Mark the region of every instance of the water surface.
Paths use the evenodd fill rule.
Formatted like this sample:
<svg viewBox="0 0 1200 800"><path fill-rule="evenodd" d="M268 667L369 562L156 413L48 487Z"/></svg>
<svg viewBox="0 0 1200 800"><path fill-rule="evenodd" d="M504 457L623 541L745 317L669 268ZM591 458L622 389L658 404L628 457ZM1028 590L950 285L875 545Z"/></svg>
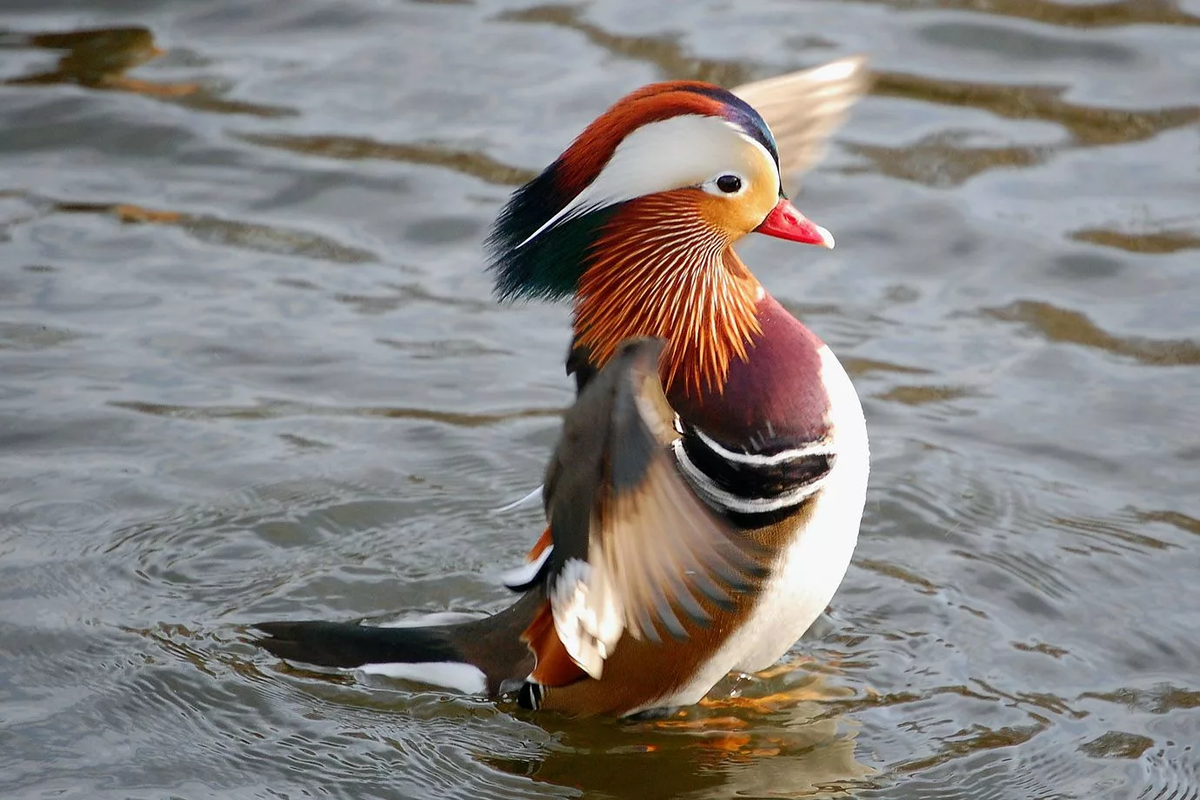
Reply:
<svg viewBox="0 0 1200 800"><path fill-rule="evenodd" d="M30 797L585 797L1192 798L1200 796L1200 500L1200 6L1193 0L1098 3L999 0L647 3L400 2L8 1L0 27L0 796ZM807 182L797 205L838 236L832 253L753 237L740 251L768 288L842 355L863 397L875 451L871 491L856 559L824 623L767 676L728 679L705 705L663 723L570 722L405 683L322 676L286 667L244 642L244 625L268 617L391 620L436 611L486 612L505 604L497 572L523 554L539 530L538 512L489 513L536 483L572 389L562 370L568 319L565 307L493 303L480 243L501 202L609 103L638 84L671 77L738 83L858 52L872 57L877 83Z"/></svg>

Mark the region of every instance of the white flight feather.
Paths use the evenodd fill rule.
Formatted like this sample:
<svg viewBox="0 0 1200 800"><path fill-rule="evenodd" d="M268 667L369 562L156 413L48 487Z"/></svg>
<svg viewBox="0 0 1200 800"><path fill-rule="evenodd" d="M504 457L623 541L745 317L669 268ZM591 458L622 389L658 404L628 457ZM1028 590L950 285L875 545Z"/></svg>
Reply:
<svg viewBox="0 0 1200 800"><path fill-rule="evenodd" d="M520 566L506 571L500 575L502 584L510 588L517 588L525 585L534 579L545 563L554 549L553 545L546 546L536 559Z"/></svg>
<svg viewBox="0 0 1200 800"><path fill-rule="evenodd" d="M543 486L540 485L526 495L516 500L498 508L492 509L492 512L497 514L531 506L542 501L543 493Z"/></svg>
<svg viewBox="0 0 1200 800"><path fill-rule="evenodd" d="M567 560L557 578L550 599L556 633L571 659L592 678L601 678L604 663L624 630L624 613L619 600L609 584L605 570L582 560L573 558Z"/></svg>

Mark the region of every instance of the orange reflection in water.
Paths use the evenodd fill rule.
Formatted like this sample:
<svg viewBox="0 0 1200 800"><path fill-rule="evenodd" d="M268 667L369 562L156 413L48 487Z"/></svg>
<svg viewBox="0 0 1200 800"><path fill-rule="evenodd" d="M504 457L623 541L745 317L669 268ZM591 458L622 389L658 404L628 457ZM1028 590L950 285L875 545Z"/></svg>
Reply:
<svg viewBox="0 0 1200 800"><path fill-rule="evenodd" d="M55 70L7 80L5 85L38 85L60 83L72 83L91 88L126 91L161 97L181 97L193 94L200 89L199 83L160 83L127 77L125 73L151 60L164 55L165 51L155 45L152 33L144 27L127 27L34 34L24 39L22 45L65 52L59 59Z"/></svg>

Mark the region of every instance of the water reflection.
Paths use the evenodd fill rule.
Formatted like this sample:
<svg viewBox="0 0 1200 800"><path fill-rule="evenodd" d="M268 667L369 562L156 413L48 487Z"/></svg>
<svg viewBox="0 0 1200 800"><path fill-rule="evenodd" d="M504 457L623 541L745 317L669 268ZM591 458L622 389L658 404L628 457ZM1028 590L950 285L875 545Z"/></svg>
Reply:
<svg viewBox="0 0 1200 800"><path fill-rule="evenodd" d="M1162 366L1200 365L1200 343L1186 339L1167 340L1133 336L1119 337L1102 330L1082 312L1059 308L1047 303L1035 301L1017 301L1002 308L987 309L985 313L999 320L1022 323L1052 341L1080 345L1106 351L1115 355L1133 359L1145 365Z"/></svg>
<svg viewBox="0 0 1200 800"><path fill-rule="evenodd" d="M543 417L557 418L563 413L561 408L524 409L508 413L480 414L457 413L420 408L378 407L323 407L282 400L265 400L253 406L192 406L157 404L132 401L112 401L111 406L150 415L200 421L232 419L246 421L260 420L265 421L298 417L338 416L428 420L454 426L473 427L488 426L521 419Z"/></svg>
<svg viewBox="0 0 1200 800"><path fill-rule="evenodd" d="M378 256L366 250L341 244L317 233L225 219L213 216L150 208L132 203L112 202L78 202L55 200L23 192L9 193L10 197L18 198L40 216L54 213L108 215L126 224L154 224L175 226L201 241L255 252L285 254L344 264L357 264L378 261Z"/></svg>
<svg viewBox="0 0 1200 800"><path fill-rule="evenodd" d="M1109 229L1100 229L1091 228L1071 233L1073 239L1098 245L1116 248L1130 252L1152 254L1166 254L1175 253L1183 250L1200 249L1200 237L1186 230L1175 230L1135 233L1126 233Z"/></svg>
<svg viewBox="0 0 1200 800"><path fill-rule="evenodd" d="M493 766L552 785L586 787L587 793L617 797L790 797L835 796L873 785L876 771L856 758L857 725L839 714L830 712L830 705L849 694L848 690L829 682L814 662L784 665L758 677L727 678L711 701L661 720L603 723L537 718L537 724L559 738L559 745L536 758L517 761L487 759Z"/></svg>
<svg viewBox="0 0 1200 800"><path fill-rule="evenodd" d="M1200 18L1188 13L1171 0L1119 0L1101 3L1065 3L1046 0L866 0L904 9L935 9L973 12L983 15L1024 19L1049 25L1085 29L1119 27L1134 25L1169 25L1200 26Z"/></svg>
<svg viewBox="0 0 1200 800"><path fill-rule="evenodd" d="M486 182L504 186L521 185L536 176L536 172L504 164L482 153L454 149L432 144L407 144L379 142L370 139L342 136L292 136L280 134L247 134L238 135L244 141L261 146L276 148L303 155L350 160L377 159L440 167L478 178Z"/></svg>
<svg viewBox="0 0 1200 800"><path fill-rule="evenodd" d="M753 76L750 69L744 63L700 58L689 54L676 37L625 36L611 32L588 21L583 7L571 5L549 4L504 13L499 19L508 22L548 25L583 34L589 42L616 56L646 62L657 67L662 79L695 80L707 81L721 86L732 87L749 81ZM823 44L821 40L814 38L807 43L816 46Z"/></svg>
<svg viewBox="0 0 1200 800"><path fill-rule="evenodd" d="M870 161L870 166L861 168L893 177L935 187L954 186L994 168L1026 168L1044 163L1058 148L1050 146L1032 146L1010 145L998 147L972 143L975 135L965 132L947 132L924 137L908 146L898 147L858 144L851 145L848 149Z"/></svg>
<svg viewBox="0 0 1200 800"><path fill-rule="evenodd" d="M671 15L637 0L522 6L499 2L137 3L8 4L1 36L0 175L0 402L0 717L15 726L0 758L0 796L152 796L533 797L1194 798L1200 796L1196 488L1200 346L1190 254L1200 248L1194 129L1200 120L1192 0L881 0L676 5ZM648 78L703 78L731 85L856 51L873 56L877 81L808 182L806 210L841 233L837 251L816 255L748 242L747 263L842 355L863 397L873 436L873 483L857 557L822 630L796 648L786 669L753 679L729 678L706 704L665 720L573 722L407 684L287 669L243 642L244 623L273 616L384 620L444 608L482 614L508 601L494 573L520 555L540 522L537 511L489 512L536 483L571 387L560 366L569 309L492 305L478 244L502 199L576 133L580 118Z"/></svg>
<svg viewBox="0 0 1200 800"><path fill-rule="evenodd" d="M142 27L88 29L58 33L40 33L24 37L10 34L6 47L24 46L66 52L60 56L55 70L5 80L6 85L38 85L58 83L75 83L89 88L127 91L164 97L182 97L196 92L200 87L194 83L165 84L131 78L124 73L163 55L165 51L156 46L151 31Z"/></svg>
<svg viewBox="0 0 1200 800"><path fill-rule="evenodd" d="M875 73L874 94L886 97L896 97L954 107L967 107L985 111L1005 119L1042 121L1058 124L1072 136L1067 144L1075 146L1095 146L1142 141L1166 131L1195 124L1200 118L1200 106L1155 107L1139 110L1090 107L1071 102L1063 98L1065 91L1062 87L970 83L910 74L883 71Z"/></svg>
<svg viewBox="0 0 1200 800"><path fill-rule="evenodd" d="M217 113L244 114L266 117L290 116L296 112L286 107L233 101L222 98L201 82L162 82L130 77L126 73L168 53L156 45L151 30L141 27L88 29L62 32L27 34L9 32L0 43L0 48L36 48L66 52L60 57L54 70L6 79L3 84L13 86L31 86L70 83L98 90L124 91L179 102L189 107Z"/></svg>

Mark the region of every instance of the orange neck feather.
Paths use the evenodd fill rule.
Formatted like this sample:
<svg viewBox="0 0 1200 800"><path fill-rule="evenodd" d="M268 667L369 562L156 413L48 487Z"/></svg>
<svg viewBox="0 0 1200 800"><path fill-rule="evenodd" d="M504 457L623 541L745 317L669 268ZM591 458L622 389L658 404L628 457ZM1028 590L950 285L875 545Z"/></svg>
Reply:
<svg viewBox="0 0 1200 800"><path fill-rule="evenodd" d="M746 359L749 341L762 330L754 312L762 287L732 250L728 237L704 221L693 194L685 191L654 195L628 202L600 233L592 248L590 262L577 287L574 324L576 341L587 348L594 366L603 367L623 339L642 335L668 339L660 371L666 391L679 388L698 397L703 390L721 393L732 358Z"/></svg>

